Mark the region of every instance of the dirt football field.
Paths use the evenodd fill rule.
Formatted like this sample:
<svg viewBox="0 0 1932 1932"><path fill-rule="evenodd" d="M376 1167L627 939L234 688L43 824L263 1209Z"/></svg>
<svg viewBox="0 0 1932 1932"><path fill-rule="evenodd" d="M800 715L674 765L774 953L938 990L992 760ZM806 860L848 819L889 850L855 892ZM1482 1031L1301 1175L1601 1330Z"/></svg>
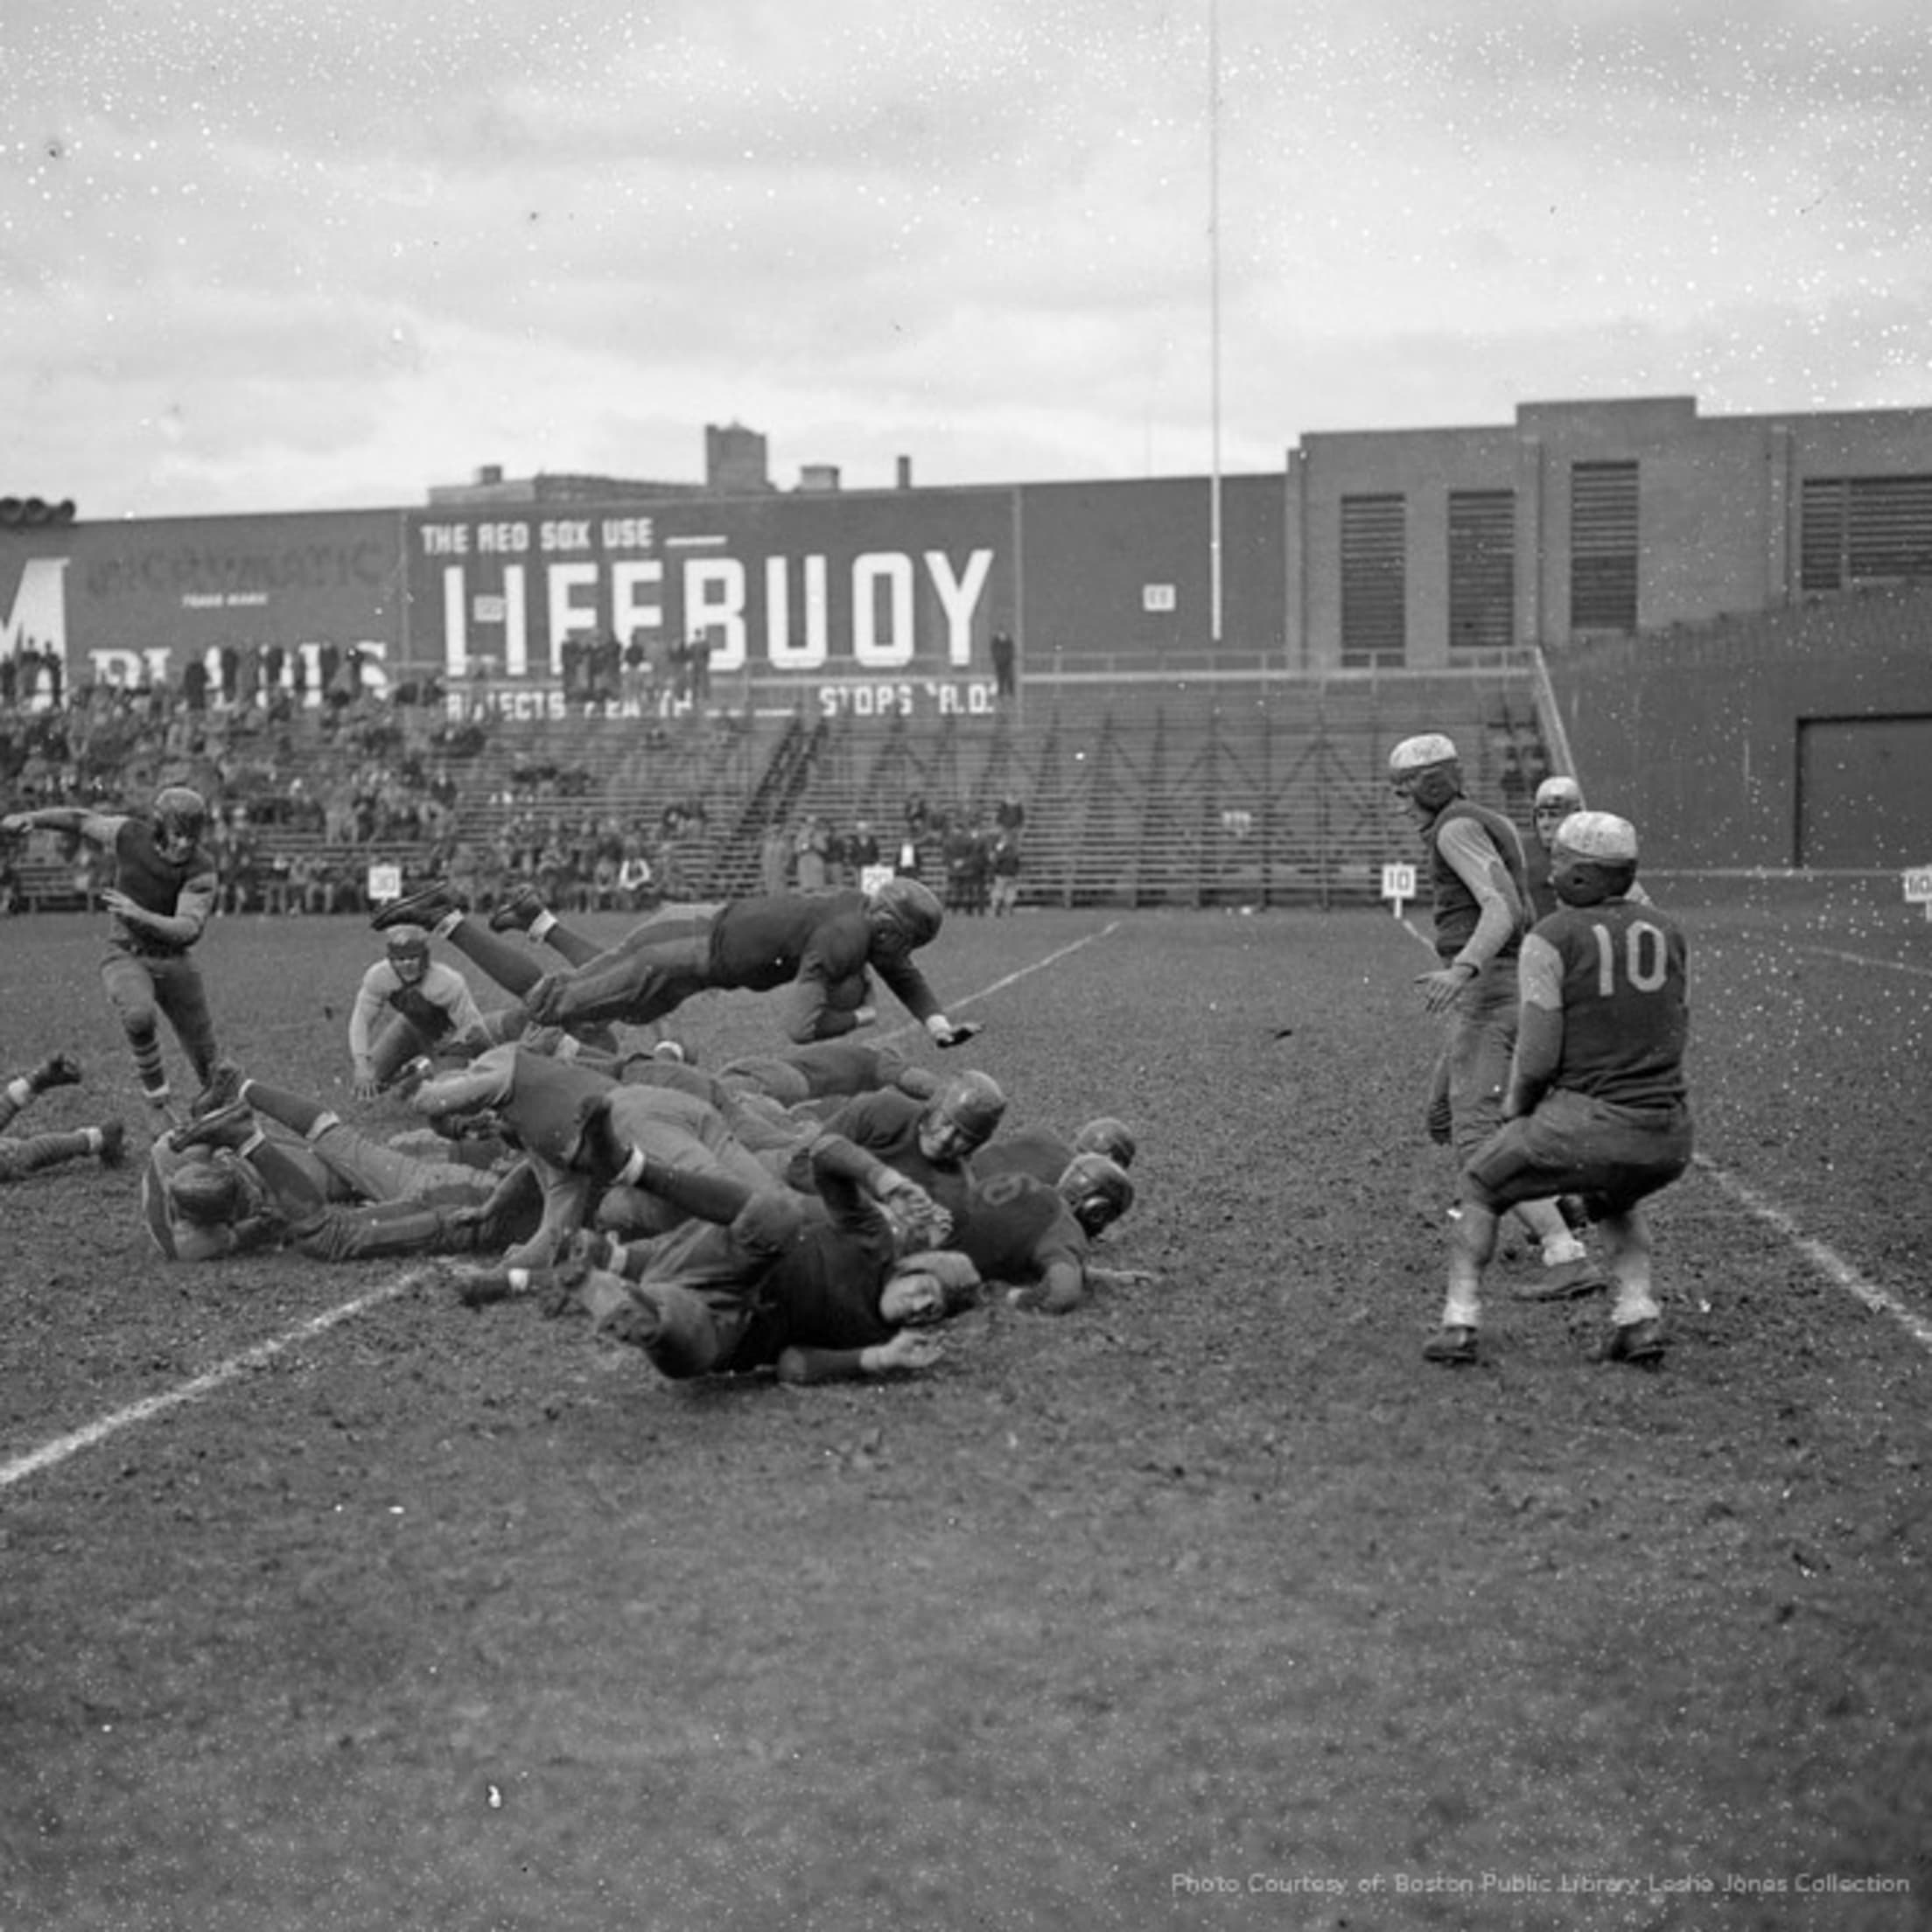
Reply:
<svg viewBox="0 0 1932 1932"><path fill-rule="evenodd" d="M1535 1258L1498 1261L1479 1367L1446 1370L1419 1357L1439 1307L1452 1172L1421 1127L1434 1035L1413 987L1424 948L1390 914L1052 912L949 925L922 961L952 1013L987 1023L965 1055L1006 1087L1015 1125L1119 1114L1139 1133L1138 1200L1101 1254L1155 1276L1055 1320L992 1303L951 1325L940 1366L917 1380L793 1390L756 1378L683 1385L527 1301L466 1312L436 1264L325 1265L288 1253L195 1267L160 1260L136 1214L140 1163L51 1169L0 1190L0 1932L952 1932L1032 1928L1808 1928L1866 1932L1932 1925L1932 928L1887 885L1712 886L1651 879L1690 934L1698 1165L1653 1208L1670 1350L1656 1370L1598 1362L1606 1305L1518 1300ZM225 1046L248 1070L400 1129L402 1106L351 1107L345 1029L355 982L381 944L359 920L220 920L200 950ZM13 1133L121 1116L145 1145L130 1064L96 979L103 922L66 914L0 921L0 1061L10 1073L64 1047L88 1079L38 1098ZM771 1005L741 994L694 1002L678 1025L704 1060L778 1039Z"/></svg>

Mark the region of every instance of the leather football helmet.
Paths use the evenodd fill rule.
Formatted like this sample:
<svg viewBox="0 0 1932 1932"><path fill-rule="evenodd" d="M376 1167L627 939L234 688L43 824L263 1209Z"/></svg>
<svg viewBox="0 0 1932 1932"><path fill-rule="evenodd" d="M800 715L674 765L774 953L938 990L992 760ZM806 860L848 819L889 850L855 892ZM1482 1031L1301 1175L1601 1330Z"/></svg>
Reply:
<svg viewBox="0 0 1932 1932"><path fill-rule="evenodd" d="M1125 1214L1132 1205L1136 1191L1127 1173L1116 1162L1098 1152L1079 1153L1062 1172L1055 1189L1071 1208L1086 1233L1093 1236Z"/></svg>
<svg viewBox="0 0 1932 1932"><path fill-rule="evenodd" d="M962 1158L989 1139L998 1126L1007 1107L1006 1096L995 1081L984 1073L974 1069L948 1079L927 1105L921 1124L921 1138L943 1138L952 1158Z"/></svg>
<svg viewBox="0 0 1932 1932"><path fill-rule="evenodd" d="M232 1220L242 1203L242 1179L231 1163L215 1160L196 1160L184 1165L167 1178L166 1187L172 1203L184 1219L198 1226L218 1226Z"/></svg>
<svg viewBox="0 0 1932 1932"><path fill-rule="evenodd" d="M1074 1137L1072 1145L1075 1154L1093 1152L1105 1156L1123 1169L1131 1167L1137 1151L1137 1143L1131 1131L1123 1122L1112 1116L1097 1116L1081 1126Z"/></svg>
<svg viewBox="0 0 1932 1932"><path fill-rule="evenodd" d="M942 903L928 887L910 877L894 877L875 888L870 895L868 911L875 928L883 926L896 934L909 948L915 948L929 943L939 933L944 918Z"/></svg>
<svg viewBox="0 0 1932 1932"><path fill-rule="evenodd" d="M199 843L206 830L207 805L200 793L186 786L172 785L163 788L155 797L152 811L157 842L165 857L177 859L185 858Z"/></svg>
<svg viewBox="0 0 1932 1932"><path fill-rule="evenodd" d="M385 934L385 951L388 961L404 984L415 984L424 977L430 962L430 935L426 929L417 925L406 924L389 928Z"/></svg>

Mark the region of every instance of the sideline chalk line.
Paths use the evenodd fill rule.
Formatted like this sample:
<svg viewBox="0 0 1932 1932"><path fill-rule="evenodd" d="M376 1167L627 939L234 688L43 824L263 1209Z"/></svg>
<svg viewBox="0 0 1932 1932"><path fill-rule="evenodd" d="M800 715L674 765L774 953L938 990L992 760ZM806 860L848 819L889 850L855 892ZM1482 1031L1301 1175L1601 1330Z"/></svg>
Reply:
<svg viewBox="0 0 1932 1932"><path fill-rule="evenodd" d="M1821 946L1801 944L1795 948L1798 951L1859 965L1900 972L1921 976L1932 977L1932 969L1914 963L1880 958Z"/></svg>
<svg viewBox="0 0 1932 1932"><path fill-rule="evenodd" d="M41 1470L54 1466L119 1432L212 1392L288 1349L363 1312L411 1291L428 1277L424 1270L415 1270L386 1285L315 1317L276 1337L245 1350L174 1390L143 1400L0 1466L0 1489L4 1489Z"/></svg>
<svg viewBox="0 0 1932 1932"><path fill-rule="evenodd" d="M1721 1188L1790 1243L1815 1270L1875 1312L1889 1315L1920 1345L1932 1350L1932 1324L1864 1275L1826 1244L1805 1235L1792 1217L1706 1156L1695 1153L1692 1164L1710 1176Z"/></svg>
<svg viewBox="0 0 1932 1932"><path fill-rule="evenodd" d="M415 1269L387 1284L308 1320L291 1329L237 1354L173 1390L144 1399L0 1465L0 1492L38 1473L54 1466L119 1433L214 1392L289 1349L409 1292L433 1277L433 1270ZM962 1007L970 1005L1056 963L1119 928L1116 920L953 1003ZM890 1038L917 1030L917 1023L909 1023L878 1038Z"/></svg>

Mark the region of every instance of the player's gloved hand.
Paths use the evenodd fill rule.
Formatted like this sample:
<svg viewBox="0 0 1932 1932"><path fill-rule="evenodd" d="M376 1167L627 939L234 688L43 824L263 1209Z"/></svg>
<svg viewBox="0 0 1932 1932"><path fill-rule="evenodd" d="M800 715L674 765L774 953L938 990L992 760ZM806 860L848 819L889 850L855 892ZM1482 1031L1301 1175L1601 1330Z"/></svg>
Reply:
<svg viewBox="0 0 1932 1932"><path fill-rule="evenodd" d="M1438 1095L1432 1097L1426 1111L1425 1124L1429 1138L1438 1145L1447 1145L1451 1143L1452 1129L1452 1112L1447 1095Z"/></svg>
<svg viewBox="0 0 1932 1932"><path fill-rule="evenodd" d="M952 1023L942 1015L934 1015L926 1022L929 1035L941 1048L951 1048L965 1044L984 1031L984 1022Z"/></svg>
<svg viewBox="0 0 1932 1932"><path fill-rule="evenodd" d="M932 1367L942 1357L943 1347L939 1338L926 1330L901 1329L885 1343L870 1346L861 1352L861 1367L869 1375L917 1371Z"/></svg>
<svg viewBox="0 0 1932 1932"><path fill-rule="evenodd" d="M381 1090L379 1082L373 1070L360 1069L355 1072L352 1085L352 1096L360 1102L372 1102L378 1097Z"/></svg>
<svg viewBox="0 0 1932 1932"><path fill-rule="evenodd" d="M15 812L0 818L0 834L10 836L18 836L31 830L31 820L29 813Z"/></svg>

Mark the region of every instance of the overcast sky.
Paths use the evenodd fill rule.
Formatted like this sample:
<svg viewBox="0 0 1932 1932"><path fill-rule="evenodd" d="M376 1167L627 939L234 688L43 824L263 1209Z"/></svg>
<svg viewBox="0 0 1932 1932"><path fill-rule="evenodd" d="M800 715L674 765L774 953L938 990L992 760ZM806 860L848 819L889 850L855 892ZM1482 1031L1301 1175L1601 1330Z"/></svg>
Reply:
<svg viewBox="0 0 1932 1932"><path fill-rule="evenodd" d="M699 480L706 423L741 422L768 435L774 481L832 463L848 487L889 486L902 453L922 485L1207 472L1214 466L1213 263L1219 260L1221 468L1273 470L1307 430L1508 423L1519 401L1693 393L1705 415L1932 405L1932 32L1924 0L116 0L0 3L0 410L8 455L0 492L75 497L84 518L407 504L482 466Z"/></svg>

